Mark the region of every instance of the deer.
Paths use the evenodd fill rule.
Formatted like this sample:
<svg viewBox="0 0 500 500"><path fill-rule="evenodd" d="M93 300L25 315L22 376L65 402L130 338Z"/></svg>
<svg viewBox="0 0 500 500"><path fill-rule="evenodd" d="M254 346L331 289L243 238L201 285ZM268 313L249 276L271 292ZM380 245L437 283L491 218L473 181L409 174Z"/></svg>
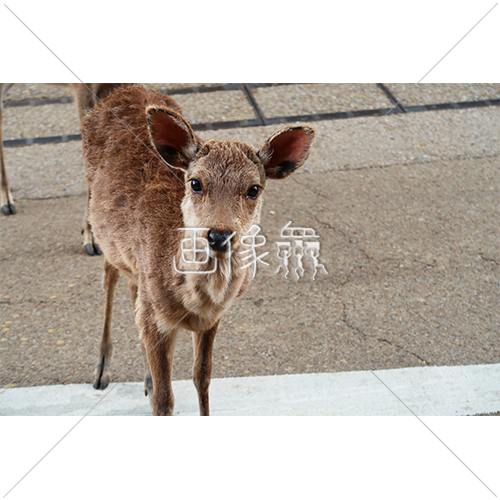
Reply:
<svg viewBox="0 0 500 500"><path fill-rule="evenodd" d="M172 371L175 342L180 329L192 332L194 360L192 374L201 416L209 416L209 386L211 381L214 340L223 314L249 287L252 273L241 255L241 239L252 227L259 223L266 180L286 178L302 166L308 157L315 133L309 126L291 125L278 130L267 139L259 150L243 142L226 140L202 140L196 136L175 99L140 86L133 86L116 91L92 109L82 122L82 146L90 195L89 219L104 258L103 284L105 292L104 322L93 388L102 390L108 386L110 379L112 303L120 272L127 278L143 353L145 390L154 416L172 416L175 402L172 386ZM187 230L199 233L196 242L185 237ZM182 245L191 252L189 259L182 257Z"/></svg>
<svg viewBox="0 0 500 500"><path fill-rule="evenodd" d="M97 102L105 97L116 88L125 84L111 83L71 83L67 84L55 84L58 85L68 85L73 93L77 106L79 119L80 123L88 110ZM3 128L2 124L3 116L3 101L5 93L15 84L9 83L0 83L0 212L6 216L17 214L14 201L7 174L4 156L2 133ZM88 222L88 193L85 213L83 219L82 236L83 234L83 244L85 251L88 255L100 255L100 250L93 237L91 228Z"/></svg>

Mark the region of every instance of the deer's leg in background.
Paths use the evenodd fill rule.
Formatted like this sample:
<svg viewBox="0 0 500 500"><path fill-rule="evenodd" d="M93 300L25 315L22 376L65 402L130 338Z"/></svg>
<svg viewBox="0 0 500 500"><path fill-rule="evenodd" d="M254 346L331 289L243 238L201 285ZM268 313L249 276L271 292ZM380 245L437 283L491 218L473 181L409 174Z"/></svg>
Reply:
<svg viewBox="0 0 500 500"><path fill-rule="evenodd" d="M6 84L0 83L0 209L4 215L12 215L16 213L14 202L11 191L5 165L3 146L3 99L4 95L13 84Z"/></svg>

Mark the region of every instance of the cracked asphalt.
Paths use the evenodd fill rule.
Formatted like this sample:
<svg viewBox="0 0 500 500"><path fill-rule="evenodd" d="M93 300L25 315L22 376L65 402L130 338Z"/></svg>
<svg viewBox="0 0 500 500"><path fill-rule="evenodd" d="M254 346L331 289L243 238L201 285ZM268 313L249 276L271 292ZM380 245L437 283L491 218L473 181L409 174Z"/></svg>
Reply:
<svg viewBox="0 0 500 500"><path fill-rule="evenodd" d="M317 136L309 162L291 178L267 184L261 224L269 266L260 265L249 291L223 317L215 345L213 377L329 372L407 367L499 363L500 273L499 194L500 107L475 109L450 110L314 122ZM5 149L5 154L18 214L0 219L0 387L92 382L103 316L102 258L85 256L79 237L85 202L85 183L79 142ZM120 279L114 307L112 381L142 381L142 354L124 277ZM329 275L318 274L313 281L310 266L299 281L276 272L280 262L276 254L276 243L283 240L280 231L290 220L296 227L313 228L319 236L321 260ZM202 138L225 138L243 140L257 147L280 125L199 132ZM174 364L174 379L188 379L191 375L192 356L190 334L179 335ZM376 107L385 97L373 86L361 94L362 85L350 89L342 85L342 102L354 102L357 109L367 104L349 95L374 96ZM23 136L21 115L12 107L4 118L5 139ZM298 86L294 102L307 109L307 99L299 100L304 88L324 106L333 87ZM45 127L47 118L32 108L30 115L39 135L53 135ZM68 117L67 133L74 133L74 104L42 106L63 109ZM445 102L450 89L425 86L435 102ZM201 117L209 103L215 120L220 92L210 100L206 93L199 112ZM293 97L294 86L286 86L280 105ZM64 115L57 122L64 129Z"/></svg>

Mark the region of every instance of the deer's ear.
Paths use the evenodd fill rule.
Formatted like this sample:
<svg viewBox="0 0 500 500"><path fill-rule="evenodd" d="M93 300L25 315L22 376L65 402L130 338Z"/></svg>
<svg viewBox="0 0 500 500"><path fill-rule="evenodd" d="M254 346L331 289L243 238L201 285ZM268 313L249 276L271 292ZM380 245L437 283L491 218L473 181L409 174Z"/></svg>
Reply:
<svg viewBox="0 0 500 500"><path fill-rule="evenodd" d="M312 128L304 126L291 126L278 131L270 137L259 151L258 155L263 163L267 178L274 179L279 179L284 178L291 174L305 162L309 154L310 147L313 141L315 133Z"/></svg>
<svg viewBox="0 0 500 500"><path fill-rule="evenodd" d="M170 167L186 170L196 153L197 143L194 133L188 123L179 115L173 111L158 107L150 106L146 111L148 125L151 141L158 153L167 163Z"/></svg>

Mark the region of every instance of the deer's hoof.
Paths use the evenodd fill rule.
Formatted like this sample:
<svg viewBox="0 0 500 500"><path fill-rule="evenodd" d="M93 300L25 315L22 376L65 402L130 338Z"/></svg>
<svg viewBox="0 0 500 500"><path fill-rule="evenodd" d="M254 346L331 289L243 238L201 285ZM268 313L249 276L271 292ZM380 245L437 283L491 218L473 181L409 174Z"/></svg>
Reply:
<svg viewBox="0 0 500 500"><path fill-rule="evenodd" d="M172 416L173 412L173 408L167 407L161 407L163 408L158 408L154 414L156 416Z"/></svg>
<svg viewBox="0 0 500 500"><path fill-rule="evenodd" d="M150 374L147 374L145 378L145 396L149 396L148 395L152 396L153 394L153 385L152 378Z"/></svg>
<svg viewBox="0 0 500 500"><path fill-rule="evenodd" d="M93 385L94 389L98 390L102 390L106 389L109 384L111 378L107 375L102 375L104 376L97 377Z"/></svg>
<svg viewBox="0 0 500 500"><path fill-rule="evenodd" d="M102 252L99 246L95 243L89 243L85 245L85 250L88 255L92 256L96 255L100 255L103 253Z"/></svg>
<svg viewBox="0 0 500 500"><path fill-rule="evenodd" d="M16 211L14 204L9 203L2 206L1 210L3 214L7 216L9 215L13 215L17 212Z"/></svg>

